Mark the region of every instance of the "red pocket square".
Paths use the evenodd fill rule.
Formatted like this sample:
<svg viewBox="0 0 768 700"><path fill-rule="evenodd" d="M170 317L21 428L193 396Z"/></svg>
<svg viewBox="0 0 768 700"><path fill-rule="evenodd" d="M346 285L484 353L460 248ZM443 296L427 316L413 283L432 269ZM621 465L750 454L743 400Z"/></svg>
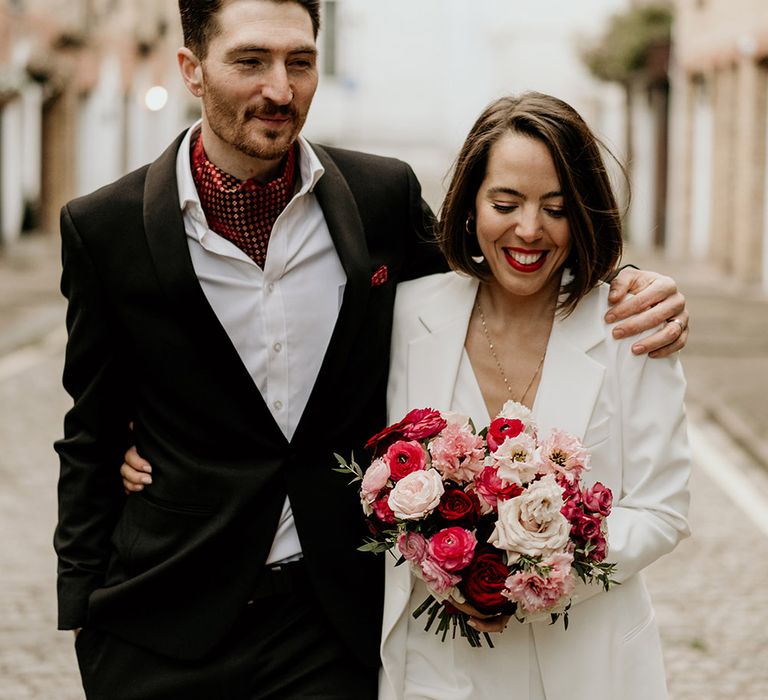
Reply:
<svg viewBox="0 0 768 700"><path fill-rule="evenodd" d="M371 287L377 287L383 285L387 282L388 278L388 270L386 265L382 265L374 273L371 278Z"/></svg>

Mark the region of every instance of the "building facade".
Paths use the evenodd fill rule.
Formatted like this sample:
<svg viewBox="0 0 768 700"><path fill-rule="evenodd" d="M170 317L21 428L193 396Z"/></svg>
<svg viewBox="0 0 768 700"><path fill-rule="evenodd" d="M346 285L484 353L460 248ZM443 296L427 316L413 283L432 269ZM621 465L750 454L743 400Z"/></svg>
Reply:
<svg viewBox="0 0 768 700"><path fill-rule="evenodd" d="M670 247L674 254L711 262L739 282L768 290L768 100L768 4L761 0L676 0L673 45L669 199Z"/></svg>

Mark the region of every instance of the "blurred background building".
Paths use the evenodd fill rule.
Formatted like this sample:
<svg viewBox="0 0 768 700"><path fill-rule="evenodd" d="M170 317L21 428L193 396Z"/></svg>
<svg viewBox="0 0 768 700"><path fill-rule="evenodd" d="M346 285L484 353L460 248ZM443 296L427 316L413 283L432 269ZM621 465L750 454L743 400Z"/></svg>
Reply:
<svg viewBox="0 0 768 700"><path fill-rule="evenodd" d="M402 157L414 166L431 206L439 206L447 172L466 132L483 106L500 94L531 89L550 92L574 104L628 169L632 185L632 203L627 215L627 232L634 246L711 262L736 280L768 290L768 4L763 0L422 0L390 0L385 4L359 0L326 0L319 42L321 83L305 132L313 140ZM174 57L181 40L176 0L0 0L0 245L9 245L25 231L57 232L59 208L67 199L87 192L156 157L173 137L198 116L198 108L183 88Z"/></svg>

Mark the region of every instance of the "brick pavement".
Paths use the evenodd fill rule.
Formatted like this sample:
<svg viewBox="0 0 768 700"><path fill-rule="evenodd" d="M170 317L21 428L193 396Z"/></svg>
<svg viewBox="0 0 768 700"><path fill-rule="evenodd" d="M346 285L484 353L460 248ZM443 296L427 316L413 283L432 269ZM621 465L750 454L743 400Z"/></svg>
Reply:
<svg viewBox="0 0 768 700"><path fill-rule="evenodd" d="M0 700L80 700L81 696L70 636L55 632L55 561L50 543L55 515L56 458L50 444L60 434L61 418L69 402L60 387L61 337L50 330L61 325L64 306L58 295L58 253L56 239L40 236L23 239L13 251L0 254L0 446L0 531L4 533L0 577ZM768 697L768 673L762 659L768 658L768 612L763 593L768 574L768 536L756 531L741 509L727 498L707 473L697 468L693 476L692 537L646 572L662 630L672 700L755 700ZM673 274L687 294L694 317L693 334L684 354L692 416L700 434L707 438L701 448L738 463L745 473L755 470L756 458L768 455L762 436L768 434L764 396L768 393L768 300L751 290L734 289L705 268L629 254L628 259ZM730 438L739 440L752 454L737 451Z"/></svg>

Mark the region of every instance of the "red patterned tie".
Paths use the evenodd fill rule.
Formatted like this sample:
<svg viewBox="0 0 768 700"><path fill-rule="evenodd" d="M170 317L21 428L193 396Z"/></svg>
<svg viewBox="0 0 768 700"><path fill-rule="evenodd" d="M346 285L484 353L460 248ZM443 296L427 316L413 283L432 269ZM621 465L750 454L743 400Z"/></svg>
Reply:
<svg viewBox="0 0 768 700"><path fill-rule="evenodd" d="M209 227L214 231L234 243L263 269L270 235L277 218L287 205L294 192L295 182L296 146L290 149L279 177L263 185L253 179L240 180L224 172L207 159L200 134L194 141L191 154L192 174Z"/></svg>

